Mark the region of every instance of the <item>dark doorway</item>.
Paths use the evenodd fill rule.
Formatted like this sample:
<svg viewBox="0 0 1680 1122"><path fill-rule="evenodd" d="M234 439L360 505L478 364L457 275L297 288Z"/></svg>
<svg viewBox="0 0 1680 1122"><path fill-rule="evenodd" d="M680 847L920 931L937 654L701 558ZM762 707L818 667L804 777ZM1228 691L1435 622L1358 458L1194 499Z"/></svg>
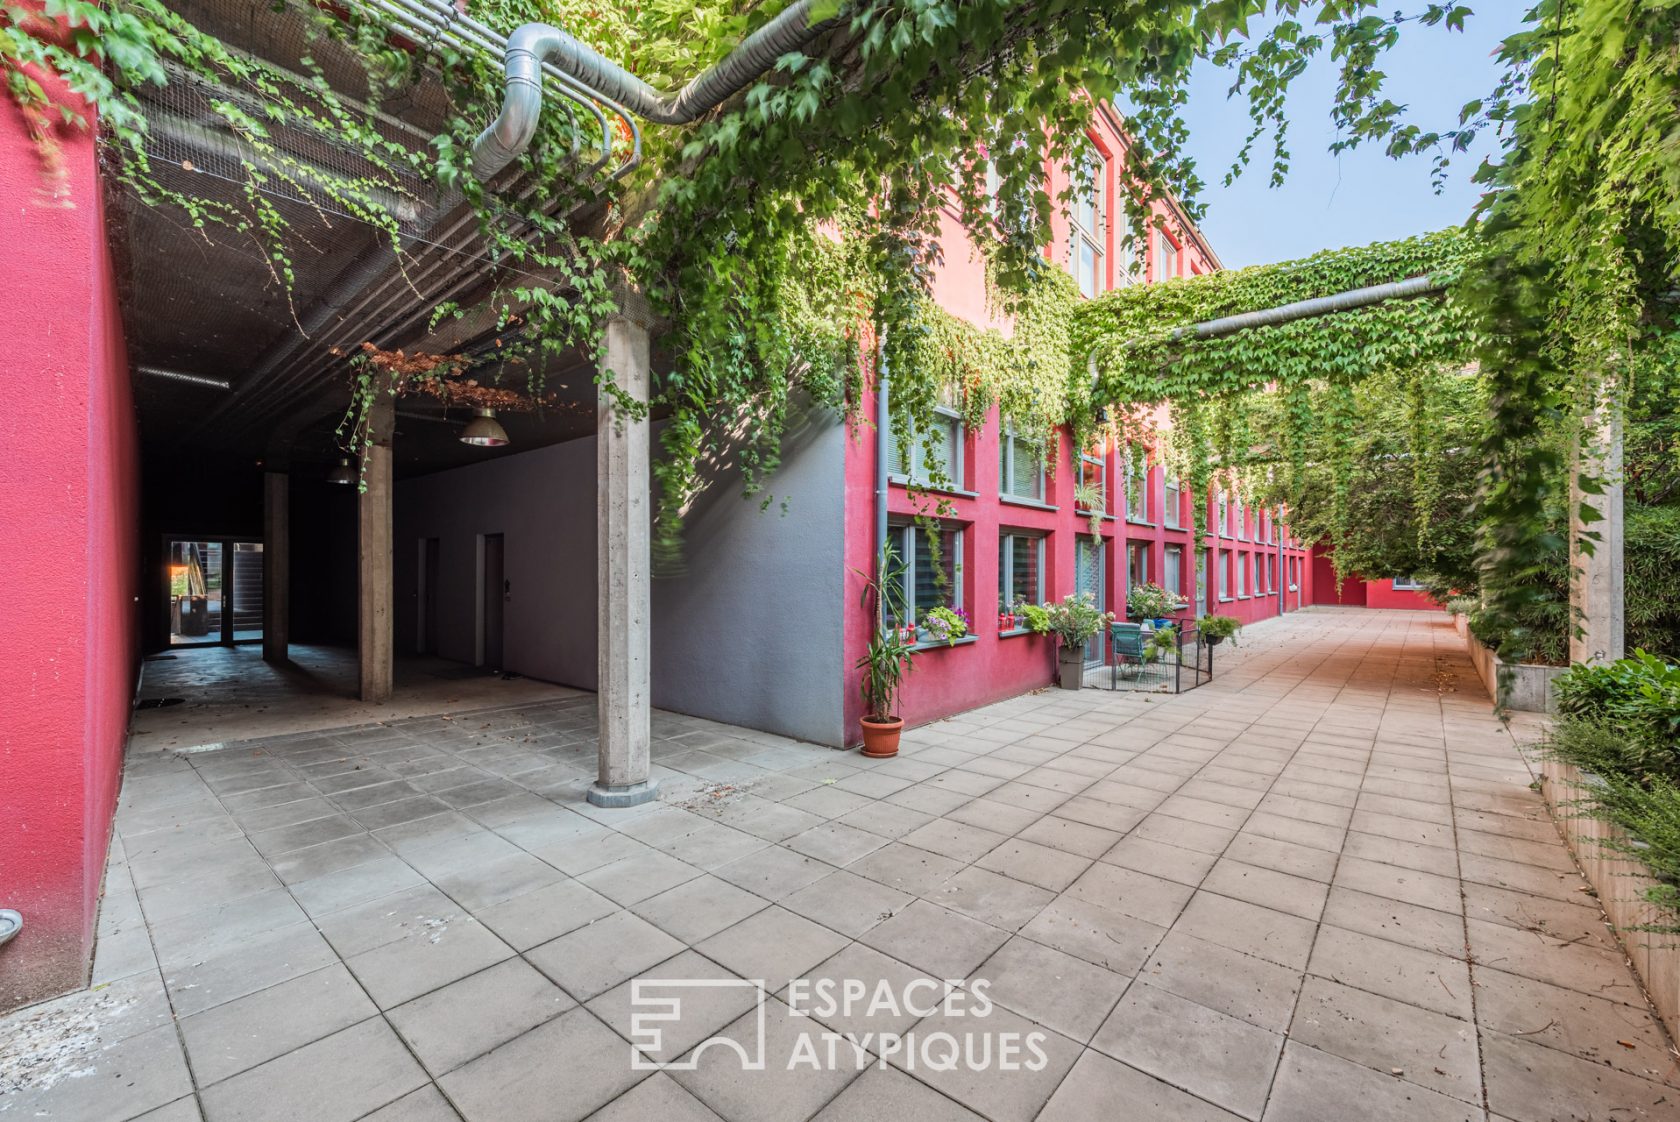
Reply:
<svg viewBox="0 0 1680 1122"><path fill-rule="evenodd" d="M484 535L483 542L482 665L495 670L503 670L504 612L508 588L504 570L504 541L502 533Z"/></svg>
<svg viewBox="0 0 1680 1122"><path fill-rule="evenodd" d="M420 540L419 546L418 616L416 634L417 653L437 655L438 573L440 539L433 537Z"/></svg>

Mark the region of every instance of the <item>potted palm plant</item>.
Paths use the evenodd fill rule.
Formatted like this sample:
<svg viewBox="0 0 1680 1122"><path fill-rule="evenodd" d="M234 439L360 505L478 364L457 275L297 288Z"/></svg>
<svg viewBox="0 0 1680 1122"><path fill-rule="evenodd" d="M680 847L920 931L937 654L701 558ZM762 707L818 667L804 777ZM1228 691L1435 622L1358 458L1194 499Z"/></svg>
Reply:
<svg viewBox="0 0 1680 1122"><path fill-rule="evenodd" d="M875 576L859 573L865 577L864 605L875 625L871 641L855 667L862 671L861 691L866 709L860 721L863 739L862 754L874 759L896 756L904 721L896 711L904 676L911 670L915 644L907 638L905 629L895 624L904 616L903 569L890 545L883 549Z"/></svg>

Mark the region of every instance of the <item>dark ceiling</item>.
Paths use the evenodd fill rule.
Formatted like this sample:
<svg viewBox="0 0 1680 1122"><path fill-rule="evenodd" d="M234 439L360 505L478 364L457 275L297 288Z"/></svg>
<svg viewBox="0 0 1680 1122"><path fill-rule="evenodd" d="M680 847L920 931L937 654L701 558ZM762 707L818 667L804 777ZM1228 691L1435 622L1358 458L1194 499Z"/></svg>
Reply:
<svg viewBox="0 0 1680 1122"><path fill-rule="evenodd" d="M305 472L324 469L342 454L334 433L349 401L351 370L345 357L366 340L386 348L427 349L428 314L443 299L469 304L493 281L472 213L459 199L441 197L419 179L388 182L401 218L402 259L393 252L388 233L333 211L330 199L275 191L268 198L287 218L285 249L296 273L289 286L271 269L268 248L257 236L217 225L198 227L179 206L148 204L113 176L107 180L112 249L131 365L166 369L228 383L227 389L136 372L135 387L143 443L149 454L201 457L239 467L289 461ZM431 399L402 400L395 451L399 473L411 476L570 439L593 432L595 392L591 371L578 354L553 361L546 384L557 399L544 413L502 417L513 443L502 450L472 448L455 439L466 411L445 412ZM188 76L146 94L153 172L169 190L231 206L243 205L242 145L210 108L211 98L240 98L241 90L209 89ZM292 70L306 54L317 61L334 87L350 98L366 94L361 69L336 44L308 33L319 13L243 0L187 0L171 7L238 48ZM382 134L415 150L424 150L448 109L441 86L423 76L411 86L391 93L375 109ZM315 133L281 128L273 139L288 155L341 176L366 176L370 170L355 150ZM439 345L454 352L476 341L457 334Z"/></svg>

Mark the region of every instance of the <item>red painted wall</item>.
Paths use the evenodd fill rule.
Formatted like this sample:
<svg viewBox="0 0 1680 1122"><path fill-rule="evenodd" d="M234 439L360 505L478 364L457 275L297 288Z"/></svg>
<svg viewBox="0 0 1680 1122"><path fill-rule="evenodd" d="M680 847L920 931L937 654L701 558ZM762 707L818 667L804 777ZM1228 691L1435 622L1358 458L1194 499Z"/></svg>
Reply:
<svg viewBox="0 0 1680 1122"><path fill-rule="evenodd" d="M1426 610L1442 610L1442 606L1426 593L1395 588L1393 579L1367 580L1355 573L1344 577L1339 593L1330 556L1335 547L1321 544L1312 549L1313 589L1312 604L1364 606L1375 609Z"/></svg>
<svg viewBox="0 0 1680 1122"><path fill-rule="evenodd" d="M0 427L0 570L5 576L0 606L0 903L24 914L25 930L0 951L0 1010L76 987L85 980L135 677L138 477L137 435L119 313L108 255L94 145L84 133L62 136L63 178L55 184L44 175L38 152L8 105L0 116L0 334L7 391Z"/></svg>
<svg viewBox="0 0 1680 1122"><path fill-rule="evenodd" d="M1054 474L1047 480L1046 509L999 499L999 422L995 410L982 427L965 435L963 494L941 496L939 516L963 527L965 541L961 600L974 625L975 642L925 648L918 653L903 692L899 714L914 726L1052 683L1056 671L1053 640L1034 635L1000 635L997 622L998 540L1003 528L1045 533L1044 598L1055 601L1074 592L1076 539L1089 534L1089 521L1074 510L1077 453L1067 432L1060 434ZM872 394L864 409L869 423L855 427L846 457L846 527L845 716L848 737L855 738L862 709L857 662L867 646L874 622L860 605L865 573L872 568L875 546L875 400ZM1183 495L1176 529L1165 526L1162 468L1150 468L1148 522L1128 522L1122 497L1123 456L1111 451L1105 458L1109 516L1103 522L1105 608L1124 614L1128 543L1140 543L1150 551L1149 580L1160 584L1165 548L1171 543L1185 547L1182 595L1193 595L1196 568L1189 495ZM984 267L949 209L941 215L941 240L947 254L932 279L933 297L946 311L980 325L1009 329L995 318L987 298ZM1116 201L1123 184L1118 171L1125 141L1106 114L1098 114L1096 142L1110 159L1104 185L1110 216L1121 213ZM1254 595L1219 604L1210 578L1209 604L1185 611L1184 616L1216 611L1248 622L1278 613L1276 594ZM1275 552L1276 546L1256 542L1252 525L1239 537L1232 521L1229 540L1209 535L1207 544L1217 551ZM1212 271L1218 264L1188 237L1178 257L1178 275ZM1124 283L1119 271L1121 222L1110 220L1104 258L1108 286ZM903 486L889 487L889 512L896 517L934 511L929 500L916 501ZM1068 257L1069 224L1058 212L1052 223L1051 260L1063 265ZM1053 167L1047 171L1053 197L1066 186L1066 175ZM1155 276L1153 237L1144 261L1146 276ZM1291 595L1286 610L1303 606ZM1305 551L1294 549L1304 571Z"/></svg>

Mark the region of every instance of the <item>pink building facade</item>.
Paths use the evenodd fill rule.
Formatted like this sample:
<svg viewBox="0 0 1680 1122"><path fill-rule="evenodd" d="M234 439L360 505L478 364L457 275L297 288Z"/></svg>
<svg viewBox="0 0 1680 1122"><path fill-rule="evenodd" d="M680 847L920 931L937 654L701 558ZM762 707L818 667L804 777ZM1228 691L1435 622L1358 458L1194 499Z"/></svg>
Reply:
<svg viewBox="0 0 1680 1122"><path fill-rule="evenodd" d="M939 495L939 549L930 550L915 517L931 505L912 493L920 463L900 463L894 447L889 468L888 539L906 567L906 590L914 615L940 604L965 610L973 632L955 645L927 644L919 651L901 703L907 724L920 724L1051 683L1056 659L1053 641L1011 624L1010 610L1017 601L1038 603L1084 592L1123 618L1128 588L1146 582L1163 586L1189 601L1180 619L1216 612L1248 623L1310 604L1308 553L1269 512L1244 507L1239 496L1207 496L1207 534L1196 543L1190 495L1155 457L1131 479L1125 452L1113 447L1079 449L1065 429L1048 455L1053 469L1039 472L1037 449L1023 448L994 411L983 426L968 431L954 415L939 421L954 489ZM1157 212L1169 228L1152 230L1141 254L1126 252L1121 202L1124 132L1115 113L1099 106L1092 139L1104 160L1094 194L1054 217L1049 257L1069 270L1082 294L1090 297L1120 286L1209 273L1220 267L1216 253L1177 209L1161 203ZM876 401L870 400L867 425L847 447L845 561L848 573L844 665L853 669L870 641L874 620L861 606L862 573L870 570L876 550ZM998 326L987 304L984 269L951 210L943 216L945 263L933 282L934 297L945 311L981 326ZM1103 494L1097 536L1074 494L1081 482ZM847 669L846 725L853 730L862 712L859 671ZM1068 185L1065 172L1050 168L1052 197ZM1092 644L1087 661L1095 667L1109 658L1103 644Z"/></svg>

